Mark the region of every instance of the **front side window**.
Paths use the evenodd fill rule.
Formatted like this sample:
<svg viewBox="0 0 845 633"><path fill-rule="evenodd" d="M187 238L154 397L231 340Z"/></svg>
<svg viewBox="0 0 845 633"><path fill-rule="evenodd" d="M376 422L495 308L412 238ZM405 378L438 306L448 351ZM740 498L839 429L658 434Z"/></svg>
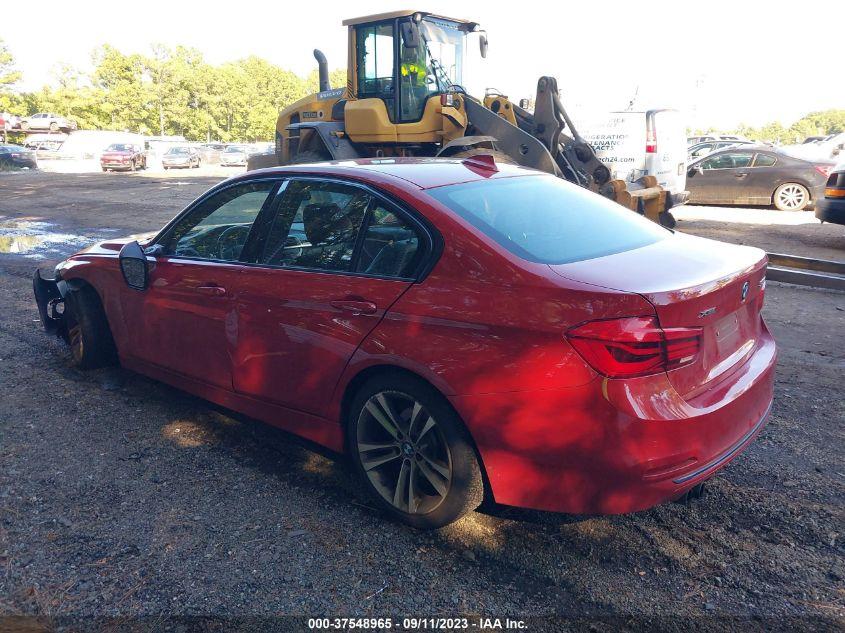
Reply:
<svg viewBox="0 0 845 633"><path fill-rule="evenodd" d="M210 197L178 221L163 242L163 255L167 256L230 261L238 261L254 222L267 200L270 192L277 183L272 181L260 181L233 186Z"/></svg>
<svg viewBox="0 0 845 633"><path fill-rule="evenodd" d="M284 193L277 213L269 229L258 263L276 266L290 266L343 272L352 270L352 262L358 234L372 197L362 189L339 183L310 180L296 180L289 183Z"/></svg>
<svg viewBox="0 0 845 633"><path fill-rule="evenodd" d="M753 153L743 152L727 152L704 160L700 165L703 170L739 168L750 167L753 157Z"/></svg>
<svg viewBox="0 0 845 633"><path fill-rule="evenodd" d="M526 176L470 182L429 189L427 193L508 251L528 261L549 264L563 264L605 256L646 246L672 235L669 231L605 198L554 176Z"/></svg>

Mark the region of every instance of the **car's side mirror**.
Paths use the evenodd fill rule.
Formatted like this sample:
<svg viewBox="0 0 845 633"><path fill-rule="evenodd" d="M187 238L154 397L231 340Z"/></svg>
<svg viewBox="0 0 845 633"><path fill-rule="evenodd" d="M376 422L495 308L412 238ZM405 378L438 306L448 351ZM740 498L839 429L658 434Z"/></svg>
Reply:
<svg viewBox="0 0 845 633"><path fill-rule="evenodd" d="M148 286L149 278L149 268L147 259L145 253L137 241L133 241L124 245L119 254L119 261L121 272L126 283L131 288L141 291L145 290Z"/></svg>
<svg viewBox="0 0 845 633"><path fill-rule="evenodd" d="M704 172L700 166L694 166L696 167L691 167L689 168L687 173L688 177L692 177L696 175L700 175Z"/></svg>
<svg viewBox="0 0 845 633"><path fill-rule="evenodd" d="M487 37L486 32L481 32L479 35L480 54L482 58L486 58L488 50L488 41Z"/></svg>

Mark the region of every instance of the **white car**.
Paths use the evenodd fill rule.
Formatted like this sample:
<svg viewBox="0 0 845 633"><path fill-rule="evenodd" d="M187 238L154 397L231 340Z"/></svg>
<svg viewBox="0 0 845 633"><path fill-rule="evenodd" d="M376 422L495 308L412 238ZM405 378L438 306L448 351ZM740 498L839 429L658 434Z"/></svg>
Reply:
<svg viewBox="0 0 845 633"><path fill-rule="evenodd" d="M49 130L53 132L64 131L71 131L77 129L77 123L74 121L60 115L53 113L37 113L31 116L22 118L20 122L20 129L24 131L31 130Z"/></svg>

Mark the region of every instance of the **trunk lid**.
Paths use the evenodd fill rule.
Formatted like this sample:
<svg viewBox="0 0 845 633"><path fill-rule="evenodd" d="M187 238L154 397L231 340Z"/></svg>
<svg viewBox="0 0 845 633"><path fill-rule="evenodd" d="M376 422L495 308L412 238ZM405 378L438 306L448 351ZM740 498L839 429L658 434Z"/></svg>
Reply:
<svg viewBox="0 0 845 633"><path fill-rule="evenodd" d="M554 272L566 278L616 290L640 294L653 305L662 328L687 327L702 328L701 348L697 358L691 364L666 372L676 391L687 397L694 397L708 385L739 365L755 348L761 332L760 312L765 284L766 254L759 249L728 244L678 233L671 237L641 248L604 257L566 264L550 266Z"/></svg>

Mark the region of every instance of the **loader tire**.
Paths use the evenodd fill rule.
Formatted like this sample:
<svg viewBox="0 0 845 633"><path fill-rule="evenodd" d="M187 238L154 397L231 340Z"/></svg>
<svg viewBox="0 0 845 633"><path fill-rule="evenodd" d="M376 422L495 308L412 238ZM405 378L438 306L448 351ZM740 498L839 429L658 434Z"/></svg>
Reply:
<svg viewBox="0 0 845 633"><path fill-rule="evenodd" d="M317 163L331 160L331 157L324 152L315 150L310 150L308 151L300 152L291 160L290 164L294 165L301 164Z"/></svg>

